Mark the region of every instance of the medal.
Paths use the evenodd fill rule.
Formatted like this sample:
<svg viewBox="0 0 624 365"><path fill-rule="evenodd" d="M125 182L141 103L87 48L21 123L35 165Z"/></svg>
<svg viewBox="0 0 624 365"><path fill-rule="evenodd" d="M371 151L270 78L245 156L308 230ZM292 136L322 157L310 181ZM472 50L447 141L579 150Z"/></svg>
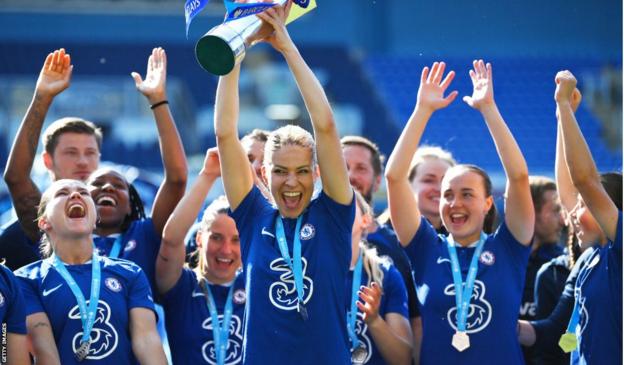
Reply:
<svg viewBox="0 0 624 365"><path fill-rule="evenodd" d="M84 341L86 342L81 342L81 343L78 349L74 352L75 357L78 362L82 362L87 356L89 352L90 348L90 341Z"/></svg>
<svg viewBox="0 0 624 365"><path fill-rule="evenodd" d="M301 316L304 321L307 321L309 317L308 318L308 314L307 310L301 301L299 301L298 304L297 310Z"/></svg>
<svg viewBox="0 0 624 365"><path fill-rule="evenodd" d="M366 350L363 346L358 346L357 348L352 351L351 356L352 364L364 364L366 360L368 354Z"/></svg>
<svg viewBox="0 0 624 365"><path fill-rule="evenodd" d="M466 332L460 331L456 331L452 338L452 345L460 352L464 351L465 350L470 347L470 342L469 337Z"/></svg>
<svg viewBox="0 0 624 365"><path fill-rule="evenodd" d="M562 335L558 343L560 348L566 353L570 353L571 352L577 348L577 341L575 333L567 332L566 333Z"/></svg>

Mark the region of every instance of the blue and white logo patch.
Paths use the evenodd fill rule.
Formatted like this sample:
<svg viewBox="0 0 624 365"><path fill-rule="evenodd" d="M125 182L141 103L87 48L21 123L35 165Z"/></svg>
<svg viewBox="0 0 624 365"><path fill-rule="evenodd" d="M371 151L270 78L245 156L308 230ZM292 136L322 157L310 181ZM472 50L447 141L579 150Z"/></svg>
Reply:
<svg viewBox="0 0 624 365"><path fill-rule="evenodd" d="M308 223L307 223L301 228L300 235L301 239L304 240L308 240L314 237L315 235L315 230L314 226Z"/></svg>
<svg viewBox="0 0 624 365"><path fill-rule="evenodd" d="M0 291L0 307L4 306L5 302L5 300L4 296Z"/></svg>
<svg viewBox="0 0 624 365"><path fill-rule="evenodd" d="M136 240L129 240L124 248L124 252L128 252L133 250L137 247L137 243Z"/></svg>
<svg viewBox="0 0 624 365"><path fill-rule="evenodd" d="M233 303L239 305L244 304L246 301L246 293L244 289L237 289L233 294Z"/></svg>
<svg viewBox="0 0 624 365"><path fill-rule="evenodd" d="M481 253L479 260L482 264L486 265L491 266L495 263L495 255L490 251L486 250Z"/></svg>
<svg viewBox="0 0 624 365"><path fill-rule="evenodd" d="M115 292L117 292L121 291L122 287L119 281L115 278L110 277L105 280L105 285L111 290Z"/></svg>

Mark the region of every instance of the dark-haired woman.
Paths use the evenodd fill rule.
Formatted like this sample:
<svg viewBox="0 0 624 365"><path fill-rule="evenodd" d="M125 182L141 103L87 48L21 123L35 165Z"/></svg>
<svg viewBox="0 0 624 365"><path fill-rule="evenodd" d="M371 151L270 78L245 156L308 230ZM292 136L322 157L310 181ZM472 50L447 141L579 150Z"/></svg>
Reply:
<svg viewBox="0 0 624 365"><path fill-rule="evenodd" d="M486 236L484 225L491 220L493 211L492 185L484 170L472 165L458 165L448 169L441 184L440 213L444 225L450 234L446 237L437 235L435 230L420 213L417 200L410 188L408 178L410 163L426 124L434 111L448 106L457 96L456 90L444 98L445 91L454 77L452 70L443 80L445 64L435 62L432 67L423 69L416 107L390 157L386 173L391 217L399 239L410 257L418 290L423 327L423 339L421 353L421 364L459 363L470 364L523 364L524 360L516 336L516 324L534 225L534 212L528 184L528 169L520 150L502 118L494 101L491 65L480 60L474 62L470 75L473 85L473 95L463 99L467 104L481 112L492 136L507 177L505 222L492 234Z"/></svg>
<svg viewBox="0 0 624 365"><path fill-rule="evenodd" d="M560 71L556 76L555 81L557 85L555 94L565 160L573 185L579 193L577 204L571 213L572 219L579 241L597 243L597 248L588 259L588 264L580 270L575 287L575 305L568 327L560 342L561 347L568 351L575 351L572 355L571 362L575 364L621 364L622 340L622 175L617 173L600 176L597 171L596 166L575 118L572 106L573 95L576 87L576 78L568 71ZM606 190L604 180L610 185L619 185L613 192Z"/></svg>
<svg viewBox="0 0 624 365"><path fill-rule="evenodd" d="M164 179L155 198L150 219L146 217L141 200L135 188L127 181L123 175L111 169L99 169L90 176L87 182L98 213L98 219L95 231L94 243L100 255L117 258L123 258L137 263L145 272L153 288L155 264L164 226L169 216L184 193L187 176L187 167L185 153L167 103L166 86L167 61L165 51L161 48L155 48L149 58L146 77L143 81L138 73L132 73L137 89L146 97L152 108L158 130L159 139L164 168Z"/></svg>

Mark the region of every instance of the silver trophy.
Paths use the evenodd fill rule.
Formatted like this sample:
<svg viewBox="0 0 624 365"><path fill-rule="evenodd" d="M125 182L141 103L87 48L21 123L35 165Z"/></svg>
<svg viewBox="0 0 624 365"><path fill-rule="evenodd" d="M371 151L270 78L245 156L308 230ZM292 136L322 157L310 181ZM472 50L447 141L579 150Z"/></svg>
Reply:
<svg viewBox="0 0 624 365"><path fill-rule="evenodd" d="M246 48L251 46L270 34L273 30L271 26L262 22L256 15L250 15L218 25L207 32L197 43L195 49L196 57L200 65L207 71L216 75L226 75L233 69L235 65L240 63L245 56ZM285 4L288 0L276 0L275 2L278 6Z"/></svg>

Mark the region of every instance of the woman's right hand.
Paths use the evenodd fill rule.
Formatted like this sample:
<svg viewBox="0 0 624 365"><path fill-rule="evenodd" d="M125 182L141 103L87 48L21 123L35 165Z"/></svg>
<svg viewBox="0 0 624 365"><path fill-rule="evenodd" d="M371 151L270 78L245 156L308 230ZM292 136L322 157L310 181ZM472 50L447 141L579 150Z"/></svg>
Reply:
<svg viewBox="0 0 624 365"><path fill-rule="evenodd" d="M442 77L444 74L446 64L443 62L434 62L430 72L428 67L423 68L421 75L421 81L417 98L416 108L422 108L432 113L437 110L447 107L455 99L459 92L455 91L451 92L448 96L444 97L444 93L455 76L455 71L450 71L442 82Z"/></svg>

